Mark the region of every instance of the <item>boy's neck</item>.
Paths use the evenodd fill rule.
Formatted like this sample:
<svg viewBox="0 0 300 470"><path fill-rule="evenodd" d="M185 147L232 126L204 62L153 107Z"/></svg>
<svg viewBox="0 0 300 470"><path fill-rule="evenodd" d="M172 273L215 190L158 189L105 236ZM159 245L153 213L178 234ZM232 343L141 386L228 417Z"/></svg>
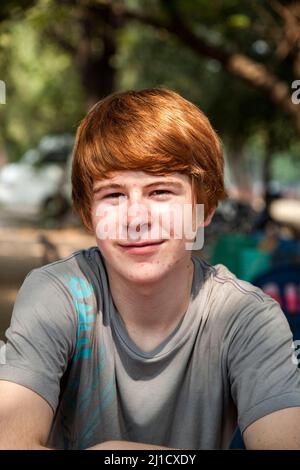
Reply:
<svg viewBox="0 0 300 470"><path fill-rule="evenodd" d="M169 272L167 277L161 279L154 283L144 284L132 283L107 269L111 294L115 305L126 326L128 332L134 341L138 343L138 338L143 343L143 337L151 350L155 342L159 343L173 331L183 317L189 305L194 272L194 265L192 259L189 259L176 266L176 271Z"/></svg>

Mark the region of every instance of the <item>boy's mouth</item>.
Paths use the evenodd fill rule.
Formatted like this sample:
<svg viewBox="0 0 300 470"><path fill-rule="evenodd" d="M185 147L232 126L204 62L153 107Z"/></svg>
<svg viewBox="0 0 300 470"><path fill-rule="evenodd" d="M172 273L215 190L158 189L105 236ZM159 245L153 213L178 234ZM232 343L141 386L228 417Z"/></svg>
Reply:
<svg viewBox="0 0 300 470"><path fill-rule="evenodd" d="M120 245L123 247L141 247L145 246L154 245L160 244L166 240L157 240L155 241L147 240L145 241L136 242L130 243L125 243Z"/></svg>
<svg viewBox="0 0 300 470"><path fill-rule="evenodd" d="M149 240L151 241L144 241L132 243L128 244L128 243L120 245L122 249L123 249L127 252L133 254L144 254L151 253L159 249L159 248L166 240L153 241Z"/></svg>

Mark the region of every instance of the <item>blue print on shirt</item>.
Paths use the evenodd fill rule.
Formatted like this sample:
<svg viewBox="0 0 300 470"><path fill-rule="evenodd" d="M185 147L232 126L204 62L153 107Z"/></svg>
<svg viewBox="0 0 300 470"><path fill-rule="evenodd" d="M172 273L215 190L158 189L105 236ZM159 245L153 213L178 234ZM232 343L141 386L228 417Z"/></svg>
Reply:
<svg viewBox="0 0 300 470"><path fill-rule="evenodd" d="M79 449L83 449L87 448L89 444L89 440L92 436L96 428L99 423L99 416L100 412L106 408L111 402L115 395L115 377L112 377L107 383L102 392L101 397L101 401L97 408L95 409L93 414L92 419L88 420L85 427L82 431L79 438Z"/></svg>
<svg viewBox="0 0 300 470"><path fill-rule="evenodd" d="M78 319L76 342L76 350L73 358L73 362L77 362L80 358L89 359L92 350L91 345L89 347L89 338L85 337L86 336L80 337L86 331L90 331L95 320L94 315L89 313L92 309L91 305L84 302L93 295L93 289L92 285L88 283L86 279L73 276L67 281L70 288L74 304L75 309L77 313Z"/></svg>
<svg viewBox="0 0 300 470"><path fill-rule="evenodd" d="M95 320L94 314L91 313L92 307L93 306L88 303L93 295L93 288L91 284L89 284L85 278L78 277L65 274L72 297L75 310L77 314L77 321L76 344L72 362L75 363L82 359L87 359L90 357L92 349L90 334ZM75 411L77 404L78 392L80 384L80 373L74 379L69 382L65 391L63 399L64 405L60 412L61 424L64 434L64 449L72 448L74 444L72 437L72 433L69 426L68 416Z"/></svg>
<svg viewBox="0 0 300 470"><path fill-rule="evenodd" d="M79 392L80 382L80 371L68 384L63 397L64 405L61 411L61 424L64 431L64 449L77 447L84 448L88 446L88 442L99 422L101 411L107 407L114 397L116 392L114 376L102 385L101 377L103 378L101 372L107 365L106 350L104 345L99 346L97 366L93 374L96 379L91 386ZM65 275L73 299L78 321L76 336L76 345L72 363L75 364L90 358L92 351L92 332L95 321L95 316L92 312L93 307L90 305L94 291L92 285L88 283L86 279L75 276ZM84 416L84 426L80 429L79 436L74 436L70 428L69 418L75 413L79 416ZM100 403L94 402L92 398L99 392L100 399Z"/></svg>

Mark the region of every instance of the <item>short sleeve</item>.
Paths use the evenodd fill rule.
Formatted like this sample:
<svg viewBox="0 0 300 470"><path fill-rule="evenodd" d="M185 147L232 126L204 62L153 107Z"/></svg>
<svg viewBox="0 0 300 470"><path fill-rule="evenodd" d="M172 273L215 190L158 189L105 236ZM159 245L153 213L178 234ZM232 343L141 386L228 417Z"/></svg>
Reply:
<svg viewBox="0 0 300 470"><path fill-rule="evenodd" d="M25 279L18 293L14 307L10 326L6 332L5 360L0 361L0 380L7 380L24 386L34 391L46 400L55 412L58 404L60 391L60 380L67 368L69 360L72 356L76 342L76 318L71 296L62 281L41 267L30 272Z"/></svg>
<svg viewBox="0 0 300 470"><path fill-rule="evenodd" d="M227 361L227 367L231 389L231 394L237 408L238 416L238 423L242 433L249 424L264 416L283 408L300 406L300 372L295 361L292 334L287 321L278 303L268 298L249 307L239 315L238 325L231 339L228 351Z"/></svg>

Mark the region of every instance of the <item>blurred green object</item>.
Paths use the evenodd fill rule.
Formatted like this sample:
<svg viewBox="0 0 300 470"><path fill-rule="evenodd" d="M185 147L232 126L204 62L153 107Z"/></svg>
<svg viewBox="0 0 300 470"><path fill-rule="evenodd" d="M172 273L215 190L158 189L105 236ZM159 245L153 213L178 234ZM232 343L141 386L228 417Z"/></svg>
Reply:
<svg viewBox="0 0 300 470"><path fill-rule="evenodd" d="M271 260L271 253L260 250L257 246L258 242L255 238L249 235L236 233L237 234L227 234L220 236L216 242L212 252L211 264L223 264L239 278L248 281L250 281L259 274L267 271L270 266Z"/></svg>
<svg viewBox="0 0 300 470"><path fill-rule="evenodd" d="M239 275L240 278L247 281L251 281L257 277L257 276L266 272L271 268L271 252L263 251L257 248L245 248L240 254L240 267L241 271Z"/></svg>

